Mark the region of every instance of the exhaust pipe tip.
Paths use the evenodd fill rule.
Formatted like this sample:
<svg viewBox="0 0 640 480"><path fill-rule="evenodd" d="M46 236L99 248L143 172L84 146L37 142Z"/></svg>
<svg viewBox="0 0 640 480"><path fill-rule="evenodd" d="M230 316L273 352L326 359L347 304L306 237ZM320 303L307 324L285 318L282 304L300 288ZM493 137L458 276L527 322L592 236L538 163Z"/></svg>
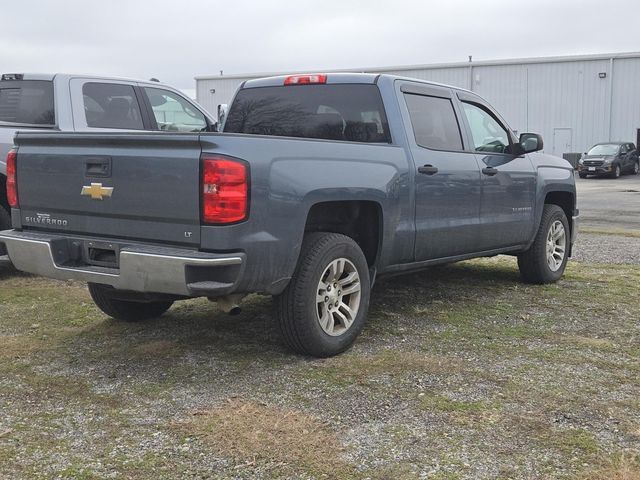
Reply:
<svg viewBox="0 0 640 480"><path fill-rule="evenodd" d="M217 303L221 310L230 315L235 316L240 314L242 310L239 304L245 295L239 294L234 294L226 296L215 299Z"/></svg>

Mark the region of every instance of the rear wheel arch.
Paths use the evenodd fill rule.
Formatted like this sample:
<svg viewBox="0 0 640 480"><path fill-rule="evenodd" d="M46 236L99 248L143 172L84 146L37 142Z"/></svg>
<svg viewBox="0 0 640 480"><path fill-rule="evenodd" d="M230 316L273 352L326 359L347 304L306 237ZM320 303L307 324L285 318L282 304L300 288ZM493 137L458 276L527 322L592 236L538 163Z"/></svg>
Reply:
<svg viewBox="0 0 640 480"><path fill-rule="evenodd" d="M377 201L363 200L341 200L337 201L328 201L315 203L309 208L305 224L304 236L316 232L327 232L343 234L353 239L358 245L364 254L370 268L377 265L381 250L383 223L383 212L382 207Z"/></svg>

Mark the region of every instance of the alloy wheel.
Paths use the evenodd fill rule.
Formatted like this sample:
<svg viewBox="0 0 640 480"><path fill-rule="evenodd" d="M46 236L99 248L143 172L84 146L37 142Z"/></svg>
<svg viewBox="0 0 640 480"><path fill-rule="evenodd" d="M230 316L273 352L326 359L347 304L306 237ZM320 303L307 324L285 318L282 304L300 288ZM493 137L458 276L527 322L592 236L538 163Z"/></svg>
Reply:
<svg viewBox="0 0 640 480"><path fill-rule="evenodd" d="M332 336L339 336L345 333L350 328L357 316L360 307L361 289L360 276L354 264L346 258L339 258L332 261L326 268L320 278L317 289L316 308L317 319L324 332Z"/></svg>
<svg viewBox="0 0 640 480"><path fill-rule="evenodd" d="M564 225L560 220L556 220L550 226L547 237L547 246L546 251L547 263L551 271L555 272L559 270L564 262L566 251L566 233Z"/></svg>

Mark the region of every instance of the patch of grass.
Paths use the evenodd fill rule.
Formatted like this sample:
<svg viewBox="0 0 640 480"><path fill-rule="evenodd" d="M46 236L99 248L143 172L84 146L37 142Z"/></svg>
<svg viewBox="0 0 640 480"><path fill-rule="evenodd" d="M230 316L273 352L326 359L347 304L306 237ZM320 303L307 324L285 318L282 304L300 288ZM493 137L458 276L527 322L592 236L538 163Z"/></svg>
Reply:
<svg viewBox="0 0 640 480"><path fill-rule="evenodd" d="M568 455L575 454L576 452L583 455L591 455L596 453L599 449L599 445L593 434L583 429L578 428L566 430L556 436L554 440L556 446L563 454Z"/></svg>
<svg viewBox="0 0 640 480"><path fill-rule="evenodd" d="M11 335L13 336L0 335L0 360L9 361L25 357L42 347L43 342L41 338L37 338L33 336L23 335Z"/></svg>
<svg viewBox="0 0 640 480"><path fill-rule="evenodd" d="M191 419L176 426L184 434L198 437L218 453L232 459L239 465L262 464L274 476L302 475L339 477L348 473L351 469L341 457L343 447L336 434L325 424L312 416L298 411L284 410L254 402L237 399L229 399L224 405L210 410L194 412Z"/></svg>
<svg viewBox="0 0 640 480"><path fill-rule="evenodd" d="M349 354L331 358L311 364L300 371L302 378L314 380L339 386L346 386L354 384L365 385L370 385L381 377L390 377L397 380L413 373L421 375L429 374L450 374L461 370L462 364L459 360L444 356L435 356L424 352L389 349L385 349L373 354Z"/></svg>
<svg viewBox="0 0 640 480"><path fill-rule="evenodd" d="M640 480L640 454L636 453L621 453L613 456L596 468L577 474L574 478L577 480Z"/></svg>

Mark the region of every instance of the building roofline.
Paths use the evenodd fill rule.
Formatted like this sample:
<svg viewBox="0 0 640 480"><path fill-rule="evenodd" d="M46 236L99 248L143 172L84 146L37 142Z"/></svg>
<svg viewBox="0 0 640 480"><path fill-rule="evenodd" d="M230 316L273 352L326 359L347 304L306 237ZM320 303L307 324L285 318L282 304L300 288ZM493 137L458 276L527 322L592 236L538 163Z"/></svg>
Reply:
<svg viewBox="0 0 640 480"><path fill-rule="evenodd" d="M472 66L504 66L518 64L531 64L605 60L629 58L640 58L640 52L623 52L619 53L574 55L562 56L536 57L460 62L440 63L361 68L337 69L309 69L300 71L278 72L265 72L225 75L196 75L194 80L247 79L278 76L289 74L299 74L311 72L333 72L374 73L397 72L412 70L426 70L446 68L462 68Z"/></svg>

